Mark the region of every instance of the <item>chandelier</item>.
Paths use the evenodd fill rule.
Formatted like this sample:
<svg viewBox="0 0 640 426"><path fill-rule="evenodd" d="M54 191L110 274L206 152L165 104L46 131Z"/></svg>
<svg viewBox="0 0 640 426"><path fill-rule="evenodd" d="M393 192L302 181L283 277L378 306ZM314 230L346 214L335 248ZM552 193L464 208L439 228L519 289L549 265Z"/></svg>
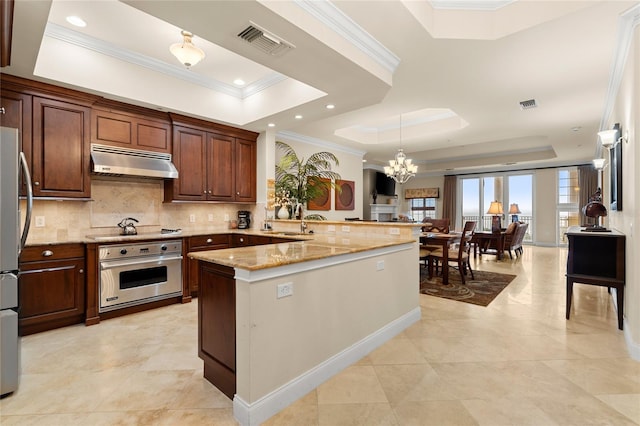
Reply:
<svg viewBox="0 0 640 426"><path fill-rule="evenodd" d="M407 158L402 149L399 149L394 159L389 161L389 166L384 166L384 171L387 176L394 179L397 183L403 184L416 174L418 169L416 165L412 164L412 160Z"/></svg>
<svg viewBox="0 0 640 426"><path fill-rule="evenodd" d="M417 173L418 167L412 163L412 160L407 158L401 147L396 154L394 159L389 160L389 166L384 166L384 171L387 176L393 179L400 184L404 184L406 182ZM400 141L402 144L402 115L400 115Z"/></svg>

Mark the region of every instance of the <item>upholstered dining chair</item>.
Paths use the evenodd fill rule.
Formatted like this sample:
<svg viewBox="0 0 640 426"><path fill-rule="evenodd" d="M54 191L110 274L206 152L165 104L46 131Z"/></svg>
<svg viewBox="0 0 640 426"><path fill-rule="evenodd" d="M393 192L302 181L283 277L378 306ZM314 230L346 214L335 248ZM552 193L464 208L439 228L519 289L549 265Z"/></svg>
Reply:
<svg viewBox="0 0 640 426"><path fill-rule="evenodd" d="M422 232L449 233L450 229L450 219L446 218L442 219L424 218L422 222L423 224L422 228ZM420 250L424 250L425 257L424 259L426 264L427 257L429 253L428 252L436 250L442 247L438 245L422 245ZM422 251L420 259L423 260L422 256L423 252Z"/></svg>
<svg viewBox="0 0 640 426"><path fill-rule="evenodd" d="M460 273L462 284L465 284L465 278L467 267L473 280L474 278L473 271L470 265L468 247L473 235L476 225L476 221L467 221L464 226L461 236L460 242L457 248L450 249L448 253L448 262L455 262ZM443 249L441 247L433 251L428 256L428 262L431 264L435 263L436 271L438 263L441 263L443 258ZM432 266L430 265L429 269L431 270Z"/></svg>

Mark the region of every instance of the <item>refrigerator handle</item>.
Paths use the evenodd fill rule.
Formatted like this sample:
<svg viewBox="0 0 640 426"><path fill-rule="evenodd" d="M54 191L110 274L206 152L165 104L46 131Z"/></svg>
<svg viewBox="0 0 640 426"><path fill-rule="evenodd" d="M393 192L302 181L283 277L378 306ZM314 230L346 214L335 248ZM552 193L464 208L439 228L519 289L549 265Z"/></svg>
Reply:
<svg viewBox="0 0 640 426"><path fill-rule="evenodd" d="M26 184L27 194L27 206L25 219L25 223L21 238L20 245L20 252L25 247L26 241L30 226L31 221L31 217L33 206L33 190L31 177L29 169L24 152L20 152L20 160L22 171L24 175L24 179Z"/></svg>

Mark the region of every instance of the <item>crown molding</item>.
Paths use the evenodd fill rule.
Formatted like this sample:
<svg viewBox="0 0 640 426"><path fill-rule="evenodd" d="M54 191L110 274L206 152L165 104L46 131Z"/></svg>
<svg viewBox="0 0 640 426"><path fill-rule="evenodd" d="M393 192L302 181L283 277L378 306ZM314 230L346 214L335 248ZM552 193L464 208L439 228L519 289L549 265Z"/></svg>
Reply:
<svg viewBox="0 0 640 426"><path fill-rule="evenodd" d="M510 4L515 2L515 0L486 0L482 1L464 0L430 0L431 5L434 9L449 10L468 10L491 11L495 11L507 6Z"/></svg>
<svg viewBox="0 0 640 426"><path fill-rule="evenodd" d="M616 100L622 80L627 59L633 38L635 29L640 25L640 4L639 4L622 13L618 20L619 22L615 49L605 101L604 108L599 129L604 130L608 129L608 123L614 108ZM600 158L602 154L602 147L597 141L597 134L596 137L596 158Z"/></svg>
<svg viewBox="0 0 640 426"><path fill-rule="evenodd" d="M354 21L329 1L325 0L294 0L296 4L306 12L317 19L333 31L341 36L378 64L393 74L400 63L400 59L392 52L374 38Z"/></svg>
<svg viewBox="0 0 640 426"><path fill-rule="evenodd" d="M276 138L281 138L283 139L320 147L326 150L338 151L349 154L361 157L362 158L366 153L366 151L357 150L319 139L288 131L278 131L276 134Z"/></svg>
<svg viewBox="0 0 640 426"><path fill-rule="evenodd" d="M115 45L56 24L48 22L46 26L44 35L58 40L106 55L110 56L119 60L143 67L203 87L240 99L245 99L287 79L287 77L275 71L267 76L248 85L244 88L239 88L192 72L181 66L169 64L151 57L119 47Z"/></svg>

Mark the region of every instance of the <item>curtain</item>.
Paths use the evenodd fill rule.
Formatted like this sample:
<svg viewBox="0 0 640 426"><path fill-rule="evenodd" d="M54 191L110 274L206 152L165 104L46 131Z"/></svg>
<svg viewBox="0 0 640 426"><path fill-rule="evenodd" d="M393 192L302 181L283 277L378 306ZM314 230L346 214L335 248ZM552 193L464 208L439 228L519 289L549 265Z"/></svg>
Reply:
<svg viewBox="0 0 640 426"><path fill-rule="evenodd" d="M455 229L456 223L456 202L457 176L453 175L446 175L444 178L443 205L442 218L446 218L450 219L451 228Z"/></svg>
<svg viewBox="0 0 640 426"><path fill-rule="evenodd" d="M583 165L578 167L579 204L580 223L584 225L591 225L595 224L596 218L586 217L582 211L582 208L589 202L589 198L595 193L598 187L598 172L590 165Z"/></svg>

